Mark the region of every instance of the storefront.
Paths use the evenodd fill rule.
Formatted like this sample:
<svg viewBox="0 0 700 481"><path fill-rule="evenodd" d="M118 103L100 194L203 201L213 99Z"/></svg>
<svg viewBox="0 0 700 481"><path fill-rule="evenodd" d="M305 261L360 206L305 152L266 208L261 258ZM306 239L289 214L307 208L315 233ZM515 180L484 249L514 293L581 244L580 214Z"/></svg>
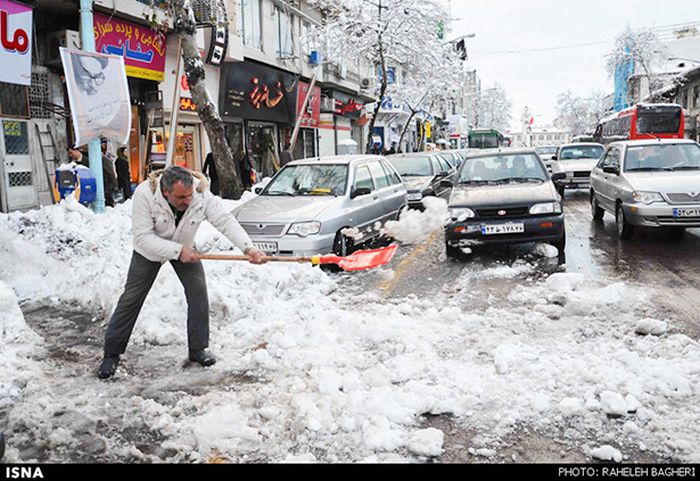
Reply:
<svg viewBox="0 0 700 481"><path fill-rule="evenodd" d="M219 99L220 113L226 125L227 135L235 160L239 161L243 156L248 155L257 173L263 177L272 175L279 168L281 152L285 144L291 137L296 114L298 81L293 74L277 69L249 61L225 63L221 70L221 78Z"/></svg>
<svg viewBox="0 0 700 481"><path fill-rule="evenodd" d="M153 117L146 107L148 99L158 94L159 82L164 81L166 62L166 43L163 35L147 27L108 15L96 12L93 16L96 51L104 53L123 56L125 65L132 105L131 133L127 147L130 164L131 181L136 183L142 180L145 172L144 164L147 135L150 129L149 117Z"/></svg>
<svg viewBox="0 0 700 481"><path fill-rule="evenodd" d="M324 90L321 113L319 136L319 142L321 155L336 155L338 142L351 139L357 143L358 152L363 151L365 141L364 130L366 119L363 115L364 111L365 99L355 95L329 88Z"/></svg>

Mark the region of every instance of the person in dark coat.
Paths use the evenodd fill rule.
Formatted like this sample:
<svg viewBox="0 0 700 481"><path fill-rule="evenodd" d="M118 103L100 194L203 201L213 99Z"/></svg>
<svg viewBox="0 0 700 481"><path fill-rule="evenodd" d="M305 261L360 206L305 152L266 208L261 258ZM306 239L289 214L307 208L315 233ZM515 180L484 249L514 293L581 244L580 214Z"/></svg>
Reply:
<svg viewBox="0 0 700 481"><path fill-rule="evenodd" d="M126 147L120 147L117 152L117 158L115 162L117 177L117 182L119 189L123 192L124 200L131 198L132 193L131 188L130 178L129 161L126 155Z"/></svg>
<svg viewBox="0 0 700 481"><path fill-rule="evenodd" d="M103 180L105 203L106 206L114 207L115 204L113 196L113 192L117 186L117 179L114 170L114 165L111 157L107 152L107 141L103 140L101 143L103 174Z"/></svg>
<svg viewBox="0 0 700 481"><path fill-rule="evenodd" d="M209 152L206 157L205 162L203 168L203 173L209 178L210 182L210 189L211 193L215 195L219 195L220 191L219 180L215 162L214 161L212 152Z"/></svg>
<svg viewBox="0 0 700 481"><path fill-rule="evenodd" d="M290 162L294 160L290 142L286 141L288 142L285 142L285 147L281 154L280 160L281 166L283 166Z"/></svg>

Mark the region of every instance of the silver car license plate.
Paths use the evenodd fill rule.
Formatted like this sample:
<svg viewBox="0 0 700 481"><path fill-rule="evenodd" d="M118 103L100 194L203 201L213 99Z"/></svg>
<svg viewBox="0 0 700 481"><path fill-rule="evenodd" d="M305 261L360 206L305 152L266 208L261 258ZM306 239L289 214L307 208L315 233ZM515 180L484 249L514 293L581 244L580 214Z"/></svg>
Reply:
<svg viewBox="0 0 700 481"><path fill-rule="evenodd" d="M524 223L506 223L504 224L481 225L481 231L482 235L504 234L519 233L524 232Z"/></svg>
<svg viewBox="0 0 700 481"><path fill-rule="evenodd" d="M700 208L685 209L679 208L674 208L673 215L675 217L700 217Z"/></svg>
<svg viewBox="0 0 700 481"><path fill-rule="evenodd" d="M277 248L277 243L275 242L253 242L253 247L265 253L276 253L278 249Z"/></svg>

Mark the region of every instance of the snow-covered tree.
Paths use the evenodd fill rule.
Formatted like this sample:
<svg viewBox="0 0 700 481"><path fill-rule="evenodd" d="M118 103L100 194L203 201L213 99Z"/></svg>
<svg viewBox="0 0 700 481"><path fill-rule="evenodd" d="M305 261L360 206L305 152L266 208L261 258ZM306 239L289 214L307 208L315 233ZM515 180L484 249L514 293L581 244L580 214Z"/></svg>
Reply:
<svg viewBox="0 0 700 481"><path fill-rule="evenodd" d="M508 130L512 118L511 114L512 104L501 84L495 83L494 87L476 92L470 95L468 107L468 119L473 128L492 128L500 130Z"/></svg>
<svg viewBox="0 0 700 481"><path fill-rule="evenodd" d="M615 77L615 72L631 62L634 66L634 73L648 78L650 92L659 87L659 80L655 78L655 74L668 57L668 49L658 38L652 30L646 29L632 29L629 25L616 37L614 46L606 56L606 70L611 77Z"/></svg>
<svg viewBox="0 0 700 481"><path fill-rule="evenodd" d="M378 100L368 128L371 133L383 100L389 90L388 71L390 66L398 66L408 72L422 56L440 54L444 51L437 40L439 25L446 23L448 16L444 1L438 0L311 0L312 5L320 7L326 14L326 21L321 34L325 40L325 55L330 58L343 58L348 59L365 58L375 66L378 80L377 93ZM367 150L371 147L371 134L368 141ZM441 72L435 71L432 75L439 76Z"/></svg>
<svg viewBox="0 0 700 481"><path fill-rule="evenodd" d="M600 91L594 91L587 97L582 97L574 95L570 90L559 95L557 99L557 118L555 123L558 127L565 128L571 131L573 135L583 134L592 132L599 120L606 115L607 106L605 94Z"/></svg>
<svg viewBox="0 0 700 481"><path fill-rule="evenodd" d="M172 19L172 27L180 38L181 44L181 54L188 83L192 98L197 107L197 112L207 133L220 182L222 196L228 198L239 199L244 191L238 167L226 139L224 125L217 108L206 86L204 63L198 50L196 37L197 29L194 12L190 0L168 0L158 3L157 8L164 11L168 19ZM217 0L215 12L211 12L217 17L210 20L218 24L227 24L226 8L223 0ZM152 21L156 27L167 31L168 25L155 25L156 14L152 16Z"/></svg>

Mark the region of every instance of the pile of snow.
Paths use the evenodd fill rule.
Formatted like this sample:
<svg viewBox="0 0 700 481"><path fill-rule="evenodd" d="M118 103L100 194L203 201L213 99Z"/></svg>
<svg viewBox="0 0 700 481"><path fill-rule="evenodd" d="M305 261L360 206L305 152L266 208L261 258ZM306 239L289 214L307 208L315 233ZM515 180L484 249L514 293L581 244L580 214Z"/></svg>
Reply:
<svg viewBox="0 0 700 481"><path fill-rule="evenodd" d="M319 269L304 265L264 264L205 261L211 309L211 349L220 359L212 368L182 367L186 349L186 304L181 286L171 267L164 265L143 308L130 345L113 382L98 381L93 374L101 352L85 343L88 361L64 368L49 357L40 363L55 378L51 384L29 382L15 394L0 391L0 404L8 406L9 427L20 440L49 439L48 460L61 461L88 449L98 460L196 462L210 459L214 452L236 461L384 462L409 461L442 454L446 434L422 424L423 414L449 414L477 435L467 448L473 455L496 458L501 440L526 425L581 447L583 433L597 433L606 444L642 446L686 462L700 462L700 437L694 420L699 419L700 353L697 342L683 335L637 336L634 329L648 307L647 294L623 283L598 284L578 274L556 273L544 281L514 283L511 291L484 309L475 309L469 296L436 295L429 298L382 299L376 291L350 296ZM0 253L0 280L12 288L21 302L77 303L98 314L98 322L105 322L121 291L131 253L129 202L97 216L67 203L21 214L0 215L0 239L7 248ZM14 367L23 362L22 353L37 347L27 336L14 336L3 343L3 362ZM196 243L216 249L231 247L212 227L204 226ZM142 449L144 442L135 432L151 438L152 450ZM21 325L14 297L7 305L15 306L13 325ZM462 275L478 281L480 274L466 269ZM604 446L595 455L616 459Z"/></svg>
<svg viewBox="0 0 700 481"><path fill-rule="evenodd" d="M593 458L605 461L614 461L618 463L622 461L623 457L621 452L617 449L609 445L604 445L594 449L590 453Z"/></svg>
<svg viewBox="0 0 700 481"><path fill-rule="evenodd" d="M650 319L646 318L648 319L643 319L638 322L635 327L635 333L643 335L660 335L665 334L668 330L668 324L667 322L654 319Z"/></svg>
<svg viewBox="0 0 700 481"><path fill-rule="evenodd" d="M431 233L443 227L449 218L449 212L447 206L447 201L441 198L433 197L427 197L422 200L425 210L421 211L413 209L407 209L402 212L398 221L390 221L386 222L383 229L385 234L404 244L415 244L426 240Z"/></svg>

